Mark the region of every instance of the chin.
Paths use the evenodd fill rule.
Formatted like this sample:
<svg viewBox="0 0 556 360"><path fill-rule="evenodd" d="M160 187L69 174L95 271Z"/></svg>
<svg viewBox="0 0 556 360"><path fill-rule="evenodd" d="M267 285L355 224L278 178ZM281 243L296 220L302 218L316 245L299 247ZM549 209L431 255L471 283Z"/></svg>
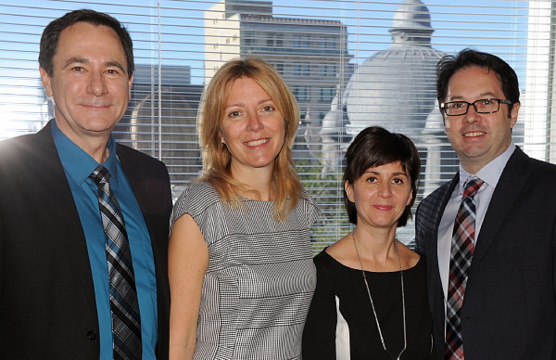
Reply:
<svg viewBox="0 0 556 360"><path fill-rule="evenodd" d="M85 125L89 131L96 132L103 132L108 130L112 130L112 129L117 123L117 121L101 120L96 119L94 120L87 121Z"/></svg>
<svg viewBox="0 0 556 360"><path fill-rule="evenodd" d="M262 159L260 158L250 163L252 166L258 168L262 168L267 167L273 165L275 158L266 158Z"/></svg>

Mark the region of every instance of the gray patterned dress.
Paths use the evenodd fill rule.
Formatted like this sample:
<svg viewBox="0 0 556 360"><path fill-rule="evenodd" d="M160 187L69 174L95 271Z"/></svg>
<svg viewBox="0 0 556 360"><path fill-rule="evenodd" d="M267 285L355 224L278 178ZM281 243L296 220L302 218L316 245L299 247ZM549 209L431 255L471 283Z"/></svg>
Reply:
<svg viewBox="0 0 556 360"><path fill-rule="evenodd" d="M316 283L316 277L310 242L310 229L319 214L316 204L309 198L300 199L295 209L289 213L286 222L277 222L273 216L273 202L242 199L243 206L238 208L228 207L221 202L215 189L209 183L197 183L185 190L174 206L171 225L183 214L190 214L201 230L209 248L209 262L202 289L202 296L197 328L197 342L194 359L242 359L300 359L303 327Z"/></svg>

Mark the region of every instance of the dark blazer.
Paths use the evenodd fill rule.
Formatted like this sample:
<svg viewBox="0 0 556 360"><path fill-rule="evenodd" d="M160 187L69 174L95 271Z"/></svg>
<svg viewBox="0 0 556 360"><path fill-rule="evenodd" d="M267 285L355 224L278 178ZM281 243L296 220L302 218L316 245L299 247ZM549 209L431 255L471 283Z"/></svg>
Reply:
<svg viewBox="0 0 556 360"><path fill-rule="evenodd" d="M555 269L556 263L556 166L530 158L518 147L507 163L494 192L477 239L477 243L469 274L462 311L462 324L465 355L468 360L556 359L554 352L556 331ZM430 305L434 320L435 341L440 360L444 352L445 302L438 269L437 250L437 232L439 223L449 198L459 179L458 173L452 181L442 186L421 202L416 213L416 250L428 258L428 289Z"/></svg>
<svg viewBox="0 0 556 360"><path fill-rule="evenodd" d="M99 359L98 322L90 264L85 240L76 206L52 137L49 124L36 134L26 135L0 142L0 358L21 360L52 359L60 360ZM168 343L169 292L167 277L167 252L169 215L172 207L168 173L163 163L128 147L118 145L117 153L135 194L149 230L155 262L158 296L158 359L167 359Z"/></svg>

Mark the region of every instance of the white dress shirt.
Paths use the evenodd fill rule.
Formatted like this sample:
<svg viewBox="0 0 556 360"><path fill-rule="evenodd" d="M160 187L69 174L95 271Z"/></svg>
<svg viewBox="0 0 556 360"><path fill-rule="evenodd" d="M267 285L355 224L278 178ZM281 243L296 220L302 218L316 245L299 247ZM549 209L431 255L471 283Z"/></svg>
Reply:
<svg viewBox="0 0 556 360"><path fill-rule="evenodd" d="M470 177L476 176L485 182L474 196L476 208L475 237L475 241L479 240L480 230L493 194L502 172L515 149L515 145L511 144L503 153L483 167L475 174L470 174L462 168L460 163L459 170L460 177L459 183L455 188L447 204L439 225L437 238L438 264L445 300L446 300L448 287L451 245L454 223L461 201L463 193L464 185Z"/></svg>

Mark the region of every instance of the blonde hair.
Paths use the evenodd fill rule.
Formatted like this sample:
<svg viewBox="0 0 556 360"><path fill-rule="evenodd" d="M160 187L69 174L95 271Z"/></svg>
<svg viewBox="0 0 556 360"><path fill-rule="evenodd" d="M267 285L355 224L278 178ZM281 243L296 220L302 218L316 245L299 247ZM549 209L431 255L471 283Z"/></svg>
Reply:
<svg viewBox="0 0 556 360"><path fill-rule="evenodd" d="M292 156L292 148L300 117L297 101L281 77L271 65L260 59L252 57L229 60L217 71L205 90L202 99L197 119L201 149L203 153L203 174L198 181L206 181L216 188L221 199L226 203L236 206L241 206L237 197L238 191L250 191L245 186L231 176L230 165L232 157L228 149L221 141L220 131L225 115L225 108L227 99L234 81L243 77L253 79L270 97L283 117L285 129L284 144L274 162L272 181L276 192L274 207L274 214L277 219L284 220L287 213L293 209L302 195L302 185L295 171Z"/></svg>

